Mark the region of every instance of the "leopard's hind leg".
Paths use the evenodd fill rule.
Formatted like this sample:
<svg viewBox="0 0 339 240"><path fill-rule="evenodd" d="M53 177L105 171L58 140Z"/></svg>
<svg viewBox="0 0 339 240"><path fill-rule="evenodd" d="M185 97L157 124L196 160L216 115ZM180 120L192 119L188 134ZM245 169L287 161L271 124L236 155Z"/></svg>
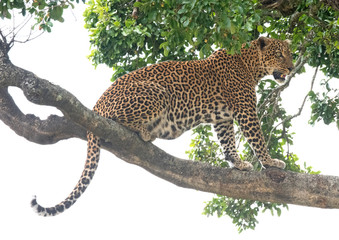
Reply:
<svg viewBox="0 0 339 240"><path fill-rule="evenodd" d="M115 94L113 102L121 102L126 104L115 105L111 112L112 112L111 118L123 125L138 133L141 138L145 141L152 141L161 135L163 130L161 125L166 119L169 107L170 97L166 89L158 83L147 81L137 81L128 83L124 86L127 91L124 91L124 94Z"/></svg>

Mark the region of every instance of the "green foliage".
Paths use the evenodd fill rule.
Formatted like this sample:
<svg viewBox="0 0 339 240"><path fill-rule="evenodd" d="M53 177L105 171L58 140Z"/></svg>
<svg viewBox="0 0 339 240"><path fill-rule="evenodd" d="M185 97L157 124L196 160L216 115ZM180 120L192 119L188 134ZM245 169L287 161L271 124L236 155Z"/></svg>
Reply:
<svg viewBox="0 0 339 240"><path fill-rule="evenodd" d="M5 18L6 18L10 19L12 16L10 12L11 9L25 9L25 4L23 0L13 0L11 1L0 1L0 15L2 19ZM25 10L24 13L22 14L25 14Z"/></svg>
<svg viewBox="0 0 339 240"><path fill-rule="evenodd" d="M334 89L329 86L329 81L322 81L321 85L326 89L322 94L311 91L309 93L310 99L312 103L311 110L312 108L311 118L309 122L313 125L318 121L323 120L324 124L329 124L335 121L338 129L339 129L339 96L338 89Z"/></svg>
<svg viewBox="0 0 339 240"><path fill-rule="evenodd" d="M257 201L230 198L223 196L218 195L218 196L213 198L211 201L207 202L206 206L204 210L203 214L210 216L216 214L220 217L227 215L232 219L234 224L238 227L239 234L245 230L250 229L254 230L257 224L259 223L257 219L259 212L264 212L269 209L273 217L275 213L279 216L281 215L281 207L288 209L288 206L285 204L265 203Z"/></svg>
<svg viewBox="0 0 339 240"><path fill-rule="evenodd" d="M242 43L257 37L256 26L260 20L256 0L251 1L233 0L216 1L212 0L197 1L159 0L143 0L139 2L124 0L96 1L92 0L84 14L86 23L85 27L91 32L91 43L94 48L89 58L96 64L104 63L116 70L113 76L113 80L125 73L154 62L179 59L187 60L205 57L211 54L214 48L227 47L232 54L240 49ZM136 6L138 7L137 16L131 16Z"/></svg>
<svg viewBox="0 0 339 240"><path fill-rule="evenodd" d="M62 16L64 10L70 7L74 8L73 2L79 3L80 0L35 0L31 1L19 0L9 0L5 1L0 1L0 15L2 19L5 18L9 19L12 17L11 12L13 10L20 10L20 13L25 17L27 13L32 15L35 17L36 23L35 25L38 25L40 30L44 30L45 31L50 32L53 25L52 21L56 21L63 22L64 20ZM83 3L86 0L82 0Z"/></svg>
<svg viewBox="0 0 339 240"><path fill-rule="evenodd" d="M190 148L191 146L191 150L187 151L186 152L191 160L199 161L208 163L214 166L229 167L228 161L225 161L223 153L218 143L212 139L213 135L211 131L211 125L200 125L193 129L193 133L196 137L191 140Z"/></svg>
<svg viewBox="0 0 339 240"><path fill-rule="evenodd" d="M331 77L339 78L339 69L335 66L339 65L339 16L339 12L334 11L330 8L325 6L322 2L313 0L304 6L300 6L300 12L301 12L298 23L302 23L300 27L294 29L294 37L300 38L302 36L308 37L310 41L305 43L305 48L307 52L311 57L308 63L312 67L322 66L321 70L328 76Z"/></svg>

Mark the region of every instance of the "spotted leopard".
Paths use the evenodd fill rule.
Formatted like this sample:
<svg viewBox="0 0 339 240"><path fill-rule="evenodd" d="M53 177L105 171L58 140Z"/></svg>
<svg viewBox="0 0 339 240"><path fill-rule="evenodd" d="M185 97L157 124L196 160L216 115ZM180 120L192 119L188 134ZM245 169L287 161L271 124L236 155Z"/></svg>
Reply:
<svg viewBox="0 0 339 240"><path fill-rule="evenodd" d="M116 80L103 94L94 107L94 111L106 118L116 121L134 131L145 141L152 141L157 138L168 139L176 138L186 131L202 123L209 123L214 124L214 128L224 150L226 159L232 162L235 168L242 170L251 170L252 166L249 162L243 161L238 156L235 145L235 138L233 124L234 119L238 122L245 137L264 166L284 168L285 162L271 158L266 148L256 111L256 98L255 87L264 76L272 74L277 81L283 82L285 78L293 69L292 57L288 41L260 37L250 43L249 47L243 47L240 54L229 55L225 49L217 50L209 57L203 60L187 61L168 61L148 66L129 73ZM100 139L88 132L88 150L86 163L79 182L71 193L65 200L53 207L45 208L37 204L36 197L32 200L31 204L38 214L44 216L52 216L64 211L74 204L88 186L98 165L100 148Z"/></svg>

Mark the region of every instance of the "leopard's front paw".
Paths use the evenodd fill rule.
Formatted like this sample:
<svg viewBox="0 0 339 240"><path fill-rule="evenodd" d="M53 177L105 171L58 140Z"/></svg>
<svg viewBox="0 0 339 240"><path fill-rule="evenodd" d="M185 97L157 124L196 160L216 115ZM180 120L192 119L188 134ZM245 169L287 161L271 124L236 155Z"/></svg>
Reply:
<svg viewBox="0 0 339 240"><path fill-rule="evenodd" d="M282 169L284 169L286 166L285 162L282 161L277 159L271 159L271 161L267 162L269 161L262 162L262 164L266 167L276 167Z"/></svg>
<svg viewBox="0 0 339 240"><path fill-rule="evenodd" d="M234 167L240 170L244 171L248 171L253 170L253 166L250 162L244 161L239 161L234 163Z"/></svg>

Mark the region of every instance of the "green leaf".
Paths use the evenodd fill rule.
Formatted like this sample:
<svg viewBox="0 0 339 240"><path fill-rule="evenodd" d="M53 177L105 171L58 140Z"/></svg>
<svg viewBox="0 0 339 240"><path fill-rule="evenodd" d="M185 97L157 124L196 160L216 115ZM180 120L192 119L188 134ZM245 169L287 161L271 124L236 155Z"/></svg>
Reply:
<svg viewBox="0 0 339 240"><path fill-rule="evenodd" d="M129 28L134 25L135 21L136 20L130 19L126 19L125 21L125 25L128 29Z"/></svg>
<svg viewBox="0 0 339 240"><path fill-rule="evenodd" d="M236 32L236 28L234 24L231 24L230 30L231 32L231 34L235 34Z"/></svg>
<svg viewBox="0 0 339 240"><path fill-rule="evenodd" d="M39 10L43 10L47 5L45 1L43 0L38 1L39 3L38 4L38 8Z"/></svg>
<svg viewBox="0 0 339 240"><path fill-rule="evenodd" d="M187 12L187 8L186 10L184 7L180 9L179 10L177 13L178 15L179 13L179 15Z"/></svg>
<svg viewBox="0 0 339 240"><path fill-rule="evenodd" d="M141 2L134 2L133 6L136 7L142 7L143 5L143 3Z"/></svg>
<svg viewBox="0 0 339 240"><path fill-rule="evenodd" d="M62 18L63 11L63 8L60 6L55 6L57 7L53 7L50 11L50 15L51 19L60 21L64 20Z"/></svg>
<svg viewBox="0 0 339 240"><path fill-rule="evenodd" d="M264 32L263 31L263 26L262 25L258 25L257 27L257 31L260 33Z"/></svg>
<svg viewBox="0 0 339 240"><path fill-rule="evenodd" d="M120 27L121 25L122 24L118 21L116 21L112 23L117 27Z"/></svg>
<svg viewBox="0 0 339 240"><path fill-rule="evenodd" d="M187 27L189 25L190 19L187 18L183 23L183 27Z"/></svg>

